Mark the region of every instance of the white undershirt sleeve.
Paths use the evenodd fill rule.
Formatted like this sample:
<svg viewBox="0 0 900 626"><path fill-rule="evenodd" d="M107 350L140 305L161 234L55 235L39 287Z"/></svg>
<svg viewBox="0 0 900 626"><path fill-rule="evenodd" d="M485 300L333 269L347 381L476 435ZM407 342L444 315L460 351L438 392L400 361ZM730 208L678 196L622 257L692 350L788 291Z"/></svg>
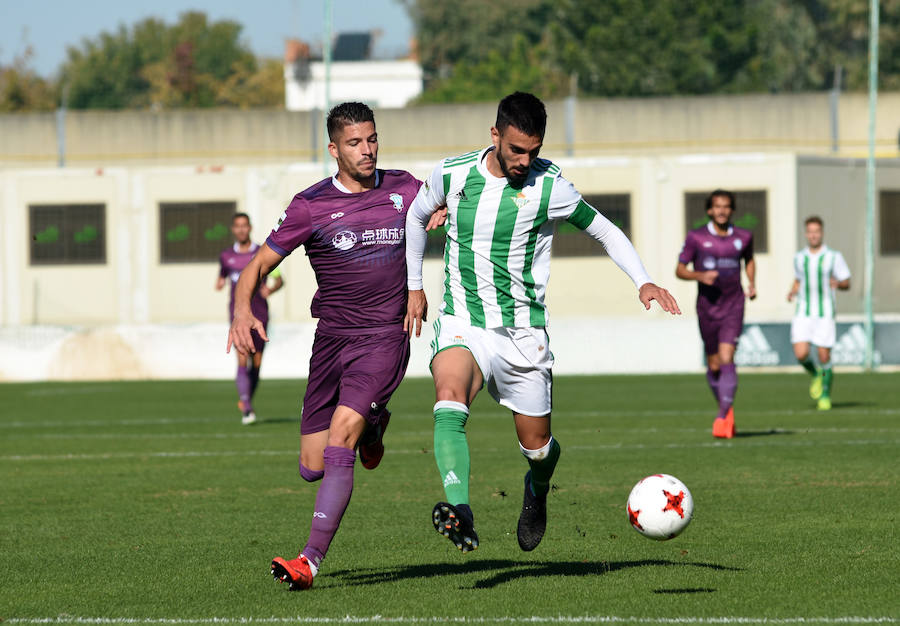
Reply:
<svg viewBox="0 0 900 626"><path fill-rule="evenodd" d="M610 258L628 275L638 289L644 284L652 282L651 278L644 267L636 250L624 232L608 219L598 212L591 223L583 231L592 237L603 245Z"/></svg>
<svg viewBox="0 0 900 626"><path fill-rule="evenodd" d="M624 232L584 200L582 196L571 183L560 175L555 182L550 198L549 215L550 219L565 219L602 244L609 256L630 278L638 289L644 284L652 282L634 247Z"/></svg>
<svg viewBox="0 0 900 626"><path fill-rule="evenodd" d="M406 220L406 247L407 281L409 290L423 290L422 267L427 239L427 233L425 228L431 216L437 209L445 204L442 173L442 163L439 163L422 186L407 213Z"/></svg>

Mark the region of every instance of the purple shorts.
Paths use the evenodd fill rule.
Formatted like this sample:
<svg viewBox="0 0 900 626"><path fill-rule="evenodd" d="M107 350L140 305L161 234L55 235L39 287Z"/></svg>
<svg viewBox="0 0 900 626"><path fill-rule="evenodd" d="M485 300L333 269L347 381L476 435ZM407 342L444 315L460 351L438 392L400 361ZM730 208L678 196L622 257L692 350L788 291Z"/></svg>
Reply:
<svg viewBox="0 0 900 626"><path fill-rule="evenodd" d="M310 434L329 429L334 410L340 404L360 413L370 424L377 424L389 399L400 383L405 373L410 354L409 337L405 331L349 336L337 336L316 332L310 362L309 377L301 413L301 434Z"/></svg>
<svg viewBox="0 0 900 626"><path fill-rule="evenodd" d="M719 344L724 343L736 346L741 335L743 324L743 310L740 315L730 315L720 319L715 319L702 316L699 317L699 327L706 355L718 354Z"/></svg>

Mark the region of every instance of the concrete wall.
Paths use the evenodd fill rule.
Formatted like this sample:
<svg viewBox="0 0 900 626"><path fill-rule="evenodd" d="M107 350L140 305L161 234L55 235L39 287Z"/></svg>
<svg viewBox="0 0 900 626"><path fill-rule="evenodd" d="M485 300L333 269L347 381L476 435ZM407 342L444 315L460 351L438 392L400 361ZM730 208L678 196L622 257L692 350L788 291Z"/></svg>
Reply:
<svg viewBox="0 0 900 626"><path fill-rule="evenodd" d="M861 159L828 159L802 156L798 161L798 172L797 224L795 244L798 249L806 245L802 227L803 220L810 215L819 215L825 221L825 240L828 245L842 252L852 272L851 289L847 292L839 292L836 299L838 313L862 313L862 297L864 281L866 204L866 162ZM878 237L879 217L879 189L900 190L900 159L878 160L876 172L875 239L874 244L875 254L873 308L875 313L890 313L900 311L900 257L882 255Z"/></svg>
<svg viewBox="0 0 900 626"><path fill-rule="evenodd" d="M595 99L576 102L571 144L567 139L564 102L548 102L549 126L545 143L547 156L645 155L696 152L786 151L819 154L831 153L831 123L828 94L710 96L642 99ZM94 167L127 164L237 164L318 159L322 149L322 119L316 112L206 110L202 111L67 112L66 119L66 161L68 165ZM435 105L376 111L383 153L405 159L436 159L488 143L488 131L495 118L496 103L455 105ZM57 161L56 124L53 114L0 114L0 166L55 166ZM865 94L841 94L839 109L840 155L858 156L864 153L867 134L867 100ZM884 93L879 95L877 134L878 148L882 156L897 156L900 121L900 93Z"/></svg>

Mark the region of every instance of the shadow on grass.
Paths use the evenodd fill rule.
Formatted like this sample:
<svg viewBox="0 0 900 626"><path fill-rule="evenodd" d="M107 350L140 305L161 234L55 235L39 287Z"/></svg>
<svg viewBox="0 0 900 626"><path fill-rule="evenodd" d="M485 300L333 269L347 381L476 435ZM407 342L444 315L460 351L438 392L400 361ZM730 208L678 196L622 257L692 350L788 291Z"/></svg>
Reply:
<svg viewBox="0 0 900 626"><path fill-rule="evenodd" d="M792 435L796 433L793 430L775 429L752 431L739 431L734 434L736 438L782 435Z"/></svg>
<svg viewBox="0 0 900 626"><path fill-rule="evenodd" d="M702 562L680 562L665 560L603 561L526 562L520 561L488 559L463 563L436 563L377 570L368 568L334 572L332 576L346 586L370 585L409 579L428 578L467 575L485 573L486 577L469 586L459 588L488 589L517 579L556 576L581 576L600 575L632 568L664 566L703 568L721 571L742 571L742 569Z"/></svg>
<svg viewBox="0 0 900 626"><path fill-rule="evenodd" d="M653 593L658 594L671 594L675 595L682 594L709 593L714 593L717 589L709 588L683 588L679 589L657 589L653 590Z"/></svg>

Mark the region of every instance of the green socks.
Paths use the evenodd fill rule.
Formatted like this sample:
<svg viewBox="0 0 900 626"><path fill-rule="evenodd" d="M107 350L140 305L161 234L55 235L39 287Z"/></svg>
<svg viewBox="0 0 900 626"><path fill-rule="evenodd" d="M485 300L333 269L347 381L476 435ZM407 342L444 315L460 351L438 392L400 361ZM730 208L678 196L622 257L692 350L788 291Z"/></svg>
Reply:
<svg viewBox="0 0 900 626"><path fill-rule="evenodd" d="M822 365L823 383L823 391L822 393L823 397L830 397L831 388L833 379L833 371L831 361Z"/></svg>
<svg viewBox="0 0 900 626"><path fill-rule="evenodd" d="M561 453L561 448L557 441L551 436L547 444L538 450L529 450L520 444L520 448L523 454L527 459L531 470L531 480L532 490L536 496L544 495L549 491L551 478Z"/></svg>
<svg viewBox="0 0 900 626"><path fill-rule="evenodd" d="M464 404L451 401L439 401L434 406L434 455L442 479L447 502L453 505L469 503L469 488L470 456L466 438L465 427L468 416L468 409Z"/></svg>
<svg viewBox="0 0 900 626"><path fill-rule="evenodd" d="M808 358L805 360L800 362L801 366L811 375L815 377L818 373L814 363L813 363L812 359Z"/></svg>

